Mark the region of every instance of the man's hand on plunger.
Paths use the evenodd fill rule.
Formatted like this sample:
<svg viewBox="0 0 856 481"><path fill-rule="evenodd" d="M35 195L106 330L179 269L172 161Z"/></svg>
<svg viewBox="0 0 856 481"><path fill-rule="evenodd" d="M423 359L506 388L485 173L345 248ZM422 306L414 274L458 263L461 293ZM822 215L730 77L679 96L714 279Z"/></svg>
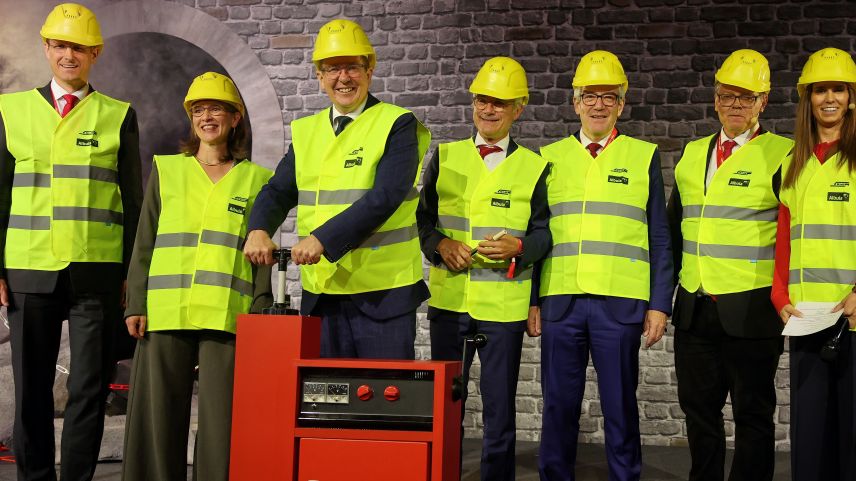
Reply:
<svg viewBox="0 0 856 481"><path fill-rule="evenodd" d="M252 263L258 265L273 265L276 261L274 257L274 251L279 248L270 238L267 232L261 229L251 231L248 235L244 247L244 256ZM315 264L319 262L320 258L324 251L323 244L312 234L297 243L291 250L291 259L293 263L297 265L306 264Z"/></svg>

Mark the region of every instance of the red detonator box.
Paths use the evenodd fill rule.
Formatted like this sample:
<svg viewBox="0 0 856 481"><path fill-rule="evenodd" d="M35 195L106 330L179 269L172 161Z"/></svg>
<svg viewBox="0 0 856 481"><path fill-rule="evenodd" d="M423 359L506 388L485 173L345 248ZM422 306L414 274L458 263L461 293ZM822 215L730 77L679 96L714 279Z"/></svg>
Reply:
<svg viewBox="0 0 856 481"><path fill-rule="evenodd" d="M320 359L320 318L294 315L243 315L238 318L233 408L230 469L230 481L455 481L460 479L460 447L461 403L453 393L453 385L462 368L460 362L347 359Z"/></svg>

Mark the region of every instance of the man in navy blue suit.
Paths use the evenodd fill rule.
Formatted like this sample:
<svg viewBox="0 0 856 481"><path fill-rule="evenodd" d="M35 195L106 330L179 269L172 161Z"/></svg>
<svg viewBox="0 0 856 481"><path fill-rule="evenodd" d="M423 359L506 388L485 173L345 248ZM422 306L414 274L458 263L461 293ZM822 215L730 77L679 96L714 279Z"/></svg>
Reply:
<svg viewBox="0 0 856 481"><path fill-rule="evenodd" d="M597 371L610 481L638 480L642 469L638 410L635 392L638 384L638 352L643 335L649 348L662 337L671 308L672 286L672 259L659 157L657 146L619 133L614 126L623 109L628 82L618 58L607 51L594 51L581 58L573 80L574 93L573 104L583 126L577 134L542 148L541 155L553 165L547 181L553 249L542 265L539 294L541 306L531 308L528 329L532 335L544 334L541 343L544 408L539 465L541 480L573 480L579 423L589 354Z"/></svg>
<svg viewBox="0 0 856 481"><path fill-rule="evenodd" d="M333 105L314 115L292 122L292 144L269 183L261 190L251 211L244 254L254 264L273 264L272 251L276 248L269 235L282 223L288 211L297 205L297 228L300 241L292 248L292 260L301 267L302 294L301 313L322 317L322 357L347 357L413 359L417 308L429 295L424 279L415 213L418 202L416 182L422 160L430 142L430 134L408 110L378 100L368 92L377 55L359 24L338 18L321 27L313 53L317 79Z"/></svg>

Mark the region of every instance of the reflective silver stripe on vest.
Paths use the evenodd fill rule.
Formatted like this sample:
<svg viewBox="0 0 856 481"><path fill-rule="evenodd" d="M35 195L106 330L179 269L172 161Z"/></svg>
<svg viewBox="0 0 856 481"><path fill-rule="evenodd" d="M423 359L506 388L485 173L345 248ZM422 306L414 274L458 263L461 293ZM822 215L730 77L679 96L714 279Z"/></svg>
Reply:
<svg viewBox="0 0 856 481"><path fill-rule="evenodd" d="M701 244L700 246L695 242L688 240L683 240L683 252L695 255L698 248L698 254L713 258L726 259L757 260L773 260L775 257L775 246L744 246L713 244Z"/></svg>
<svg viewBox="0 0 856 481"><path fill-rule="evenodd" d="M448 215L438 215L438 227L440 228L463 231L468 232L470 227L469 226L469 220L465 217L456 216Z"/></svg>
<svg viewBox="0 0 856 481"><path fill-rule="evenodd" d="M647 218L646 211L638 207L625 204L611 202L589 201L585 203L585 211L587 214L608 215L623 217L638 221L647 224ZM551 216L578 214L583 212L583 201L569 201L556 204L550 206L550 210Z"/></svg>
<svg viewBox="0 0 856 481"><path fill-rule="evenodd" d="M484 240L486 236L493 236L503 230L504 230L510 235L520 238L525 236L525 231L500 227L472 227L472 234L473 240L478 241Z"/></svg>
<svg viewBox="0 0 856 481"><path fill-rule="evenodd" d="M26 230L50 230L51 219L47 216L34 216L14 215L10 215L9 220L8 227L11 228Z"/></svg>
<svg viewBox="0 0 856 481"><path fill-rule="evenodd" d="M856 270L823 268L806 268L802 270L803 275L803 279L800 279L800 269L794 269L789 271L789 284L798 284L802 282L822 283L843 284L851 285L856 281Z"/></svg>
<svg viewBox="0 0 856 481"><path fill-rule="evenodd" d="M87 179L113 183L118 183L118 175L117 171L110 169L101 167L85 165L53 165L53 178L64 178Z"/></svg>
<svg viewBox="0 0 856 481"><path fill-rule="evenodd" d="M367 193L369 189L342 189L344 190L326 191L318 191L318 205L332 205L349 204L357 201Z"/></svg>
<svg viewBox="0 0 856 481"><path fill-rule="evenodd" d="M209 230L203 230L201 236L201 242L203 243L222 246L236 249L237 250L241 250L244 240L242 237L227 233Z"/></svg>
<svg viewBox="0 0 856 481"><path fill-rule="evenodd" d="M313 191L298 191L298 202L297 200L298 205L310 205L314 206L316 199L316 193Z"/></svg>
<svg viewBox="0 0 856 481"><path fill-rule="evenodd" d="M404 200L406 201L410 201L418 198L419 196L419 192L417 188L416 187L412 187L408 192Z"/></svg>
<svg viewBox="0 0 856 481"><path fill-rule="evenodd" d="M469 278L471 282L506 282L527 281L532 279L533 271L532 266L515 273L515 276L511 279L507 278L508 267L494 268L472 268L469 273Z"/></svg>
<svg viewBox="0 0 856 481"><path fill-rule="evenodd" d="M49 174L39 173L15 173L13 179L13 187L50 187L51 183L51 177Z"/></svg>
<svg viewBox="0 0 856 481"><path fill-rule="evenodd" d="M157 234L154 248L188 247L193 247L197 246L198 239L198 235L194 233L163 233L161 234Z"/></svg>
<svg viewBox="0 0 856 481"><path fill-rule="evenodd" d="M604 255L617 257L621 257L649 262L649 255L648 250L640 247L625 244L601 241L583 241L581 250L578 242L571 242L555 244L547 257L562 257L579 255L580 253L585 254Z"/></svg>
<svg viewBox="0 0 856 481"><path fill-rule="evenodd" d="M147 286L149 290L163 289L167 289L190 288L192 283L192 275L180 274L176 274L174 275L165 275L149 276Z"/></svg>
<svg viewBox="0 0 856 481"><path fill-rule="evenodd" d="M365 240L359 247L362 248L368 248L384 246L409 241L418 237L418 229L416 224L413 225L388 231L374 233Z"/></svg>
<svg viewBox="0 0 856 481"><path fill-rule="evenodd" d="M579 214L582 213L582 209L583 201L568 201L555 204L549 206L551 217L561 215Z"/></svg>
<svg viewBox="0 0 856 481"><path fill-rule="evenodd" d="M54 207L53 212L53 220L67 220L86 221L112 223L121 225L123 222L123 214L119 212L102 209L82 207Z"/></svg>
<svg viewBox="0 0 856 481"><path fill-rule="evenodd" d="M744 221L776 221L778 217L778 207L769 209L761 210L738 207L711 205L704 207L704 213L703 217L709 219L713 218ZM682 218L701 217L702 205L688 205L683 207L682 212Z"/></svg>
<svg viewBox="0 0 856 481"><path fill-rule="evenodd" d="M252 283L231 275L212 271L200 271L196 272L195 278L194 282L197 284L229 288L238 292L244 295L253 296L253 288Z"/></svg>
<svg viewBox="0 0 856 481"><path fill-rule="evenodd" d="M803 225L797 225L791 228L790 235L791 240L799 239L802 226L802 238L809 239L846 240L852 241L856 239L856 226L844 225L812 224L807 224Z"/></svg>

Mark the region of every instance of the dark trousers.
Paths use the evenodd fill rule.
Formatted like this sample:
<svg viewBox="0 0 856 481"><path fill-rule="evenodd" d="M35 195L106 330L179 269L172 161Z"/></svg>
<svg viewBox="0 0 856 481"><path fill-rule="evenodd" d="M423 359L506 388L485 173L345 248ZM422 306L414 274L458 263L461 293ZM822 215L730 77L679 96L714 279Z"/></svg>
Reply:
<svg viewBox="0 0 856 481"><path fill-rule="evenodd" d="M837 332L837 326L812 335L790 338L791 424L791 462L793 481L856 481L856 404L856 349L854 332L844 333L837 362L827 362L820 358L821 346Z"/></svg>
<svg viewBox="0 0 856 481"><path fill-rule="evenodd" d="M638 384L638 355L642 330L641 322L623 323L613 317L605 304L610 300L602 296L575 296L567 312L556 320L542 320L542 388L544 403L539 461L540 479L544 481L573 481L582 404L586 381L586 370L590 354L598 379L598 387L604 419L605 442L610 481L639 480L641 471L641 447L636 389Z"/></svg>
<svg viewBox="0 0 856 481"><path fill-rule="evenodd" d="M392 318L378 319L368 316L351 300L350 296L332 295L322 295L313 310L313 314L322 317L321 338L321 357L332 358L415 359L416 310Z"/></svg>
<svg viewBox="0 0 856 481"><path fill-rule="evenodd" d="M208 330L174 330L150 332L139 342L134 356L126 424L122 481L185 481L187 477L187 451L195 366L199 365L198 402L198 431L195 445L193 479L204 481L227 481L229 477L229 464L235 346L235 335L227 332Z"/></svg>
<svg viewBox="0 0 856 481"><path fill-rule="evenodd" d="M690 330L677 330L675 336L675 361L680 405L686 416L687 435L692 459L689 481L723 481L726 449L722 410L730 393L735 427L734 457L728 480L733 481L763 481L772 479L775 459L774 414L776 404L775 377L783 345L783 337L754 339L729 336L723 329L714 301L708 296L697 300Z"/></svg>
<svg viewBox="0 0 856 481"><path fill-rule="evenodd" d="M495 322L474 320L469 314L439 310L430 317L431 356L433 360L462 360L464 337L483 333L487 338L487 343L478 349L468 348L464 371L468 373L477 350L481 364L479 388L481 393L483 409L483 442L480 474L483 481L513 481L515 477L516 412L515 401L525 322ZM463 390L462 407L464 411L467 398L466 385Z"/></svg>
<svg viewBox="0 0 856 481"><path fill-rule="evenodd" d="M19 481L56 481L55 462L53 388L63 320L68 319L70 354L70 371L67 383L68 395L62 435L60 479L64 481L87 481L92 479L97 461L103 432L106 394L111 372L111 341L116 324L120 318L118 292L103 295L73 293L66 276L62 276L54 292L49 294L30 294L14 293L13 304L9 310L13 372L15 383L15 419L13 435L13 449L15 454Z"/></svg>

